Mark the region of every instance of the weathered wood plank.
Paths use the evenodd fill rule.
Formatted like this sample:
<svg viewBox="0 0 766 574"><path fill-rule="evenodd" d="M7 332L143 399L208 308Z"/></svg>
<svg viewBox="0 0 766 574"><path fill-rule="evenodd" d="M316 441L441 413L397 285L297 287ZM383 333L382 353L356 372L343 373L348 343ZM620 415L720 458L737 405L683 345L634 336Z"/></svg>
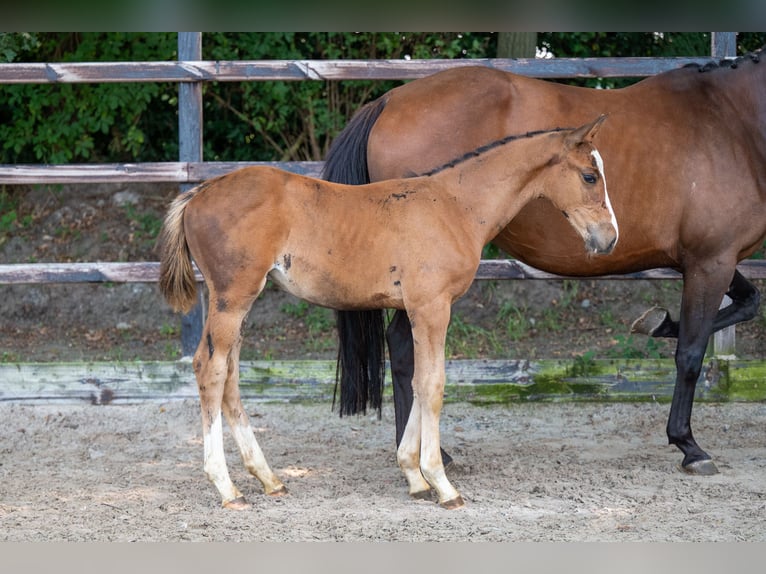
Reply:
<svg viewBox="0 0 766 574"><path fill-rule="evenodd" d="M270 166L317 178L320 174L324 162L204 162L180 161L178 162L154 162L119 164L75 164L53 165L31 164L0 164L0 184L28 184L81 183L85 184L130 182L137 183L167 182L178 183L197 183L246 166Z"/></svg>
<svg viewBox="0 0 766 574"><path fill-rule="evenodd" d="M259 162L209 162L191 163L188 165L189 181L199 182L222 175L241 168L249 166L267 166L274 167L302 175L313 177L320 177L322 169L324 165L324 161L295 161L291 162L265 161Z"/></svg>
<svg viewBox="0 0 766 574"><path fill-rule="evenodd" d="M496 260L482 260L476 275L475 279L480 280L521 279L592 279L596 278L620 280L639 279L681 279L681 274L671 269L653 269L629 274L592 277L566 277L545 272L534 268L517 260L509 259L498 259Z"/></svg>
<svg viewBox="0 0 766 574"><path fill-rule="evenodd" d="M576 361L474 360L453 360L446 363L447 382L445 393L446 402L504 403L522 401L571 400L579 401L642 400L669 401L672 395L675 367L672 360L597 360L583 364ZM172 362L0 364L0 401L35 403L63 402L102 405L198 398L191 361ZM240 365L242 396L248 401L271 402L331 402L333 398L336 365L334 361L243 361ZM695 401L761 401L766 399L766 361L709 360L705 364L698 383ZM391 397L390 374L385 389L386 396Z"/></svg>
<svg viewBox="0 0 766 574"><path fill-rule="evenodd" d="M146 182L189 182L189 166L187 162L146 162L144 163L112 164L77 164L55 165L25 164L6 164L0 165L0 183L7 184L73 183Z"/></svg>
<svg viewBox="0 0 766 574"><path fill-rule="evenodd" d="M126 263L94 262L92 263L48 263L26 264L6 264L0 265L0 284L70 283L99 283L110 282L119 283L142 282L157 282L159 275L159 262L132 262ZM201 274L197 279L202 280Z"/></svg>
<svg viewBox="0 0 766 574"><path fill-rule="evenodd" d="M101 83L172 82L209 82L336 80L411 80L458 66L482 65L538 78L618 77L645 77L693 63L704 64L710 61L709 57L613 57L605 58L500 59L496 58L474 59L320 60L265 60L221 61L188 60L180 61L106 62L26 63L0 63L0 83L14 84Z"/></svg>
<svg viewBox="0 0 766 574"><path fill-rule="evenodd" d="M141 282L157 282L159 275L159 262L130 262L126 263L104 262L92 262L90 263L30 263L0 264L0 284L73 283L90 283L111 282L118 283ZM643 279L658 280L669 279L674 280L681 279L681 274L670 269L655 269L623 275L610 275L590 277L571 277L555 275L538 270L519 261L518 260L482 260L476 275L475 280L526 280L530 279L543 280L587 279L596 280L628 280ZM752 279L766 279L766 260L749 259L740 263L737 268L746 277ZM197 281L203 281L202 276L197 269Z"/></svg>

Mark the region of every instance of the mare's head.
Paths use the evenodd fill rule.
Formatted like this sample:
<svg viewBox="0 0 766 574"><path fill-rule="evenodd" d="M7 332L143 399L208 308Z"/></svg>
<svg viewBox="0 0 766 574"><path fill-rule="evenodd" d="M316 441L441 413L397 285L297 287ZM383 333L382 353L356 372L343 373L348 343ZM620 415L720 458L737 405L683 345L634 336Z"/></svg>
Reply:
<svg viewBox="0 0 766 574"><path fill-rule="evenodd" d="M618 240L618 230L617 221L608 196L602 158L591 141L607 116L603 115L592 122L572 130L563 130L557 133L560 148L550 161L544 176L544 195L561 211L575 230L582 238L588 251L593 253L606 254L612 251Z"/></svg>

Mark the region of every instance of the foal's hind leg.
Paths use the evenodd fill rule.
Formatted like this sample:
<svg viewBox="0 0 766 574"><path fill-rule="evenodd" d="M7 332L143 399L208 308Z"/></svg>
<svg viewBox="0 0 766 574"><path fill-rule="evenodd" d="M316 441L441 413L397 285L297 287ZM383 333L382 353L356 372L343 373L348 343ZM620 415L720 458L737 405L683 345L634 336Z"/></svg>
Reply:
<svg viewBox="0 0 766 574"><path fill-rule="evenodd" d="M274 496L279 496L287 494L287 490L280 480L272 471L255 437L247 414L241 402L239 386L239 353L241 348L242 336L240 336L232 350L229 365L229 372L224 389L223 404L224 413L236 443L238 447L244 464L248 471L262 483L265 493Z"/></svg>
<svg viewBox="0 0 766 574"><path fill-rule="evenodd" d="M202 338L194 357L194 367L198 384L203 427L204 455L204 470L209 479L215 486L222 498L223 507L240 509L248 506L242 494L231 481L225 460L221 414L223 405L233 433L243 455L256 462L253 468L262 474L257 475L267 488L277 488L278 481L269 468L258 446L240 403L238 389L233 396L230 388L238 386L238 362L241 324L250 307L238 309L232 305L222 305L211 289L211 307ZM241 425L244 420L246 428ZM236 402L236 408L231 407Z"/></svg>
<svg viewBox="0 0 766 574"><path fill-rule="evenodd" d="M246 506L242 495L232 482L226 464L223 443L223 427L221 415L221 407L226 381L230 371L229 364L231 348L238 335L239 326L236 322L236 317L229 317L211 310L203 330L202 338L193 359L193 363L199 392L203 431L204 455L204 471L208 478L215 486L222 498L222 506L238 508Z"/></svg>

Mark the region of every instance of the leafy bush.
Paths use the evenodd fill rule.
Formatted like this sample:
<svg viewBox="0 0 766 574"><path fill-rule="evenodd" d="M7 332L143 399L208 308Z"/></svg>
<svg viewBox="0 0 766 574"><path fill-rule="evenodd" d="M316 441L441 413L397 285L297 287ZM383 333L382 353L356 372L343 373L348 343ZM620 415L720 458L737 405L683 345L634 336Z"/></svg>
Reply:
<svg viewBox="0 0 766 574"><path fill-rule="evenodd" d="M156 83L102 84L0 85L0 163L66 163L74 161L173 161L178 158L177 85ZM203 85L204 125L204 158L211 160L320 160L332 139L359 105L393 87L398 82L305 82L267 82L213 83ZM384 33L207 33L203 35L203 59L225 60L244 59L293 59L437 57L483 57L495 38L490 34L424 33L410 34ZM177 60L177 35L173 33L57 33L11 34L0 34L0 56L7 61L28 62L111 61Z"/></svg>
<svg viewBox="0 0 766 574"><path fill-rule="evenodd" d="M177 87L175 83L120 83L112 84L0 85L0 163L43 163L151 161L173 161L178 159ZM400 83L389 81L304 81L278 82L206 83L203 87L204 123L204 158L210 160L317 160L323 157L331 141L357 107ZM203 33L203 59L223 60L246 59L335 59L468 58L495 57L497 48L496 33L334 33ZM177 60L177 34L173 33L0 33L0 61L19 62L118 61ZM561 57L618 56L703 55L709 53L710 33L539 33L538 45ZM741 51L758 49L766 40L763 33L742 33L738 39ZM611 81L603 85L621 85L622 80Z"/></svg>

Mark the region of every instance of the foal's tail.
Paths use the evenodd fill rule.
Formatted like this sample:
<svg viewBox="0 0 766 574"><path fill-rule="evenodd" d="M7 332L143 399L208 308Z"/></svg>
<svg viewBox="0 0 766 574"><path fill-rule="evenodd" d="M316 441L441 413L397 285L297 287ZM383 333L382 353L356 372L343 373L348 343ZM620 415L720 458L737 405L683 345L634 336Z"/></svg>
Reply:
<svg viewBox="0 0 766 574"><path fill-rule="evenodd" d="M197 187L178 196L171 204L166 215L159 239L161 253L159 287L161 292L168 303L177 311L187 312L191 310L196 301L197 286L190 253L186 240L183 218L186 206L196 192Z"/></svg>
<svg viewBox="0 0 766 574"><path fill-rule="evenodd" d="M382 404L382 392L385 373L385 346L384 319L382 310L365 311L337 311L337 328L339 339L339 348L336 381L336 390L340 388L340 415L365 413L368 404L380 412ZM381 98L362 106L334 141L326 156L322 178L331 182L354 185L369 183L369 174L367 164L367 141L372 128L385 106L385 99Z"/></svg>

